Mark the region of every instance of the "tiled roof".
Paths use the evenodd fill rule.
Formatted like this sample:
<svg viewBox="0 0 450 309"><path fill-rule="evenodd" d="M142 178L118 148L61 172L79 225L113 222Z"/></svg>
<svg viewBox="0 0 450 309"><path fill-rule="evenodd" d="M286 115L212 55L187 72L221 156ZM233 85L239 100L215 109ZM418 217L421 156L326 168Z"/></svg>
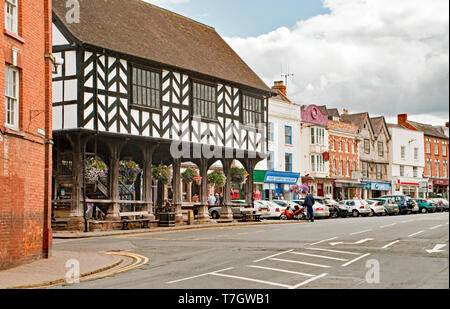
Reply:
<svg viewBox="0 0 450 309"><path fill-rule="evenodd" d="M444 139L448 139L448 138L443 132L440 128L434 127L432 125L424 124L407 120L407 123L415 128L419 131L423 131L426 136L430 136Z"/></svg>
<svg viewBox="0 0 450 309"><path fill-rule="evenodd" d="M80 23L67 23L65 17L68 11L66 7L67 0L53 0L53 12L75 38L80 42L148 60L180 69L200 73L207 76L247 86L265 91L273 92L233 50L214 29L185 17L139 0L78 0L80 7Z"/></svg>

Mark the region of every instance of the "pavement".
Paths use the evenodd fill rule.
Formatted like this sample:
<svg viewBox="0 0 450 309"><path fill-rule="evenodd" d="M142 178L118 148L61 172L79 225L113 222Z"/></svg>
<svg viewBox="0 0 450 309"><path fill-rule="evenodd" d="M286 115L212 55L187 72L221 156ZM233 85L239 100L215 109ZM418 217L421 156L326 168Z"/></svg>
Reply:
<svg viewBox="0 0 450 309"><path fill-rule="evenodd" d="M87 249L82 247L75 247L68 250L61 249L57 246L53 246L52 255L49 259L43 259L19 266L11 269L0 271L0 289L14 289L43 288L66 283L66 276L68 272L73 265L69 262L74 261L80 265L80 273L81 281L88 280L93 277L97 277L102 273L110 275L127 270L130 266L131 261L139 258L126 254L127 250L123 251L117 249L116 254L111 254L111 251L103 251L99 252L94 248ZM84 233L57 232L53 234L53 240L71 240L104 237L109 237L129 235L134 235L172 231L195 230L202 229L228 227L280 224L280 221L265 221L259 222L216 224L207 224L161 228L156 228L122 231L89 232ZM299 223L293 221L281 223L286 224Z"/></svg>

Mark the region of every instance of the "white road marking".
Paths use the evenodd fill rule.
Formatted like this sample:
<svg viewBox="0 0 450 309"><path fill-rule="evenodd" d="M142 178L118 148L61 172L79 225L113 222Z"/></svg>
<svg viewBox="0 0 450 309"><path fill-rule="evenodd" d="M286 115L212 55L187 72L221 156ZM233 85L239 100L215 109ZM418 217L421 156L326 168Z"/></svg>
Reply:
<svg viewBox="0 0 450 309"><path fill-rule="evenodd" d="M267 259L269 259L273 257L281 255L294 251L294 249L290 250L280 253L272 255L268 257L263 258L255 261L253 261L253 263L257 263Z"/></svg>
<svg viewBox="0 0 450 309"><path fill-rule="evenodd" d="M444 225L440 225L430 228L430 230L434 230L443 226Z"/></svg>
<svg viewBox="0 0 450 309"><path fill-rule="evenodd" d="M287 260L285 259L271 258L271 260L277 261L290 263L301 264L305 265L318 267L323 268L331 268L331 266L324 265L320 264L309 263L300 261Z"/></svg>
<svg viewBox="0 0 450 309"><path fill-rule="evenodd" d="M292 286L288 285L277 283L266 281L249 278L236 276L224 274L216 273L211 273L211 275L224 277L242 280L265 284L274 286L278 286L286 288L292 288L290 287Z"/></svg>
<svg viewBox="0 0 450 309"><path fill-rule="evenodd" d="M261 266L249 265L248 267L261 269L274 271L286 273L295 274L308 277L315 277L315 275L305 273L297 272L281 269L266 267Z"/></svg>
<svg viewBox="0 0 450 309"><path fill-rule="evenodd" d="M420 231L416 233L414 233L408 236L408 237L412 237L416 236L425 232L426 231L421 230L423 231Z"/></svg>
<svg viewBox="0 0 450 309"><path fill-rule="evenodd" d="M382 248L382 249L386 249L395 244L401 241L399 240L392 242L383 247Z"/></svg>
<svg viewBox="0 0 450 309"><path fill-rule="evenodd" d="M337 258L333 257L324 256L312 254L297 252L291 252L291 254L293 254L305 256L321 258L326 259L341 261L348 261L348 259Z"/></svg>
<svg viewBox="0 0 450 309"><path fill-rule="evenodd" d="M328 275L329 274L326 273L322 274L313 278L307 280L303 282L291 287L290 289L296 289L300 287L301 286L303 286L310 283L311 282L324 277Z"/></svg>
<svg viewBox="0 0 450 309"><path fill-rule="evenodd" d="M365 239L363 239L353 243L336 242L334 242L330 243L331 246L335 246L343 244L353 245L354 244L362 244L366 242L374 240L375 239L369 238Z"/></svg>
<svg viewBox="0 0 450 309"><path fill-rule="evenodd" d="M361 253L350 252L344 251L332 250L328 249L314 248L306 248L309 250L313 250L329 252L338 253L354 255L361 255Z"/></svg>
<svg viewBox="0 0 450 309"><path fill-rule="evenodd" d="M385 225L380 227L380 228L384 228L391 227L397 225L397 223L392 223L394 224Z"/></svg>
<svg viewBox="0 0 450 309"><path fill-rule="evenodd" d="M350 234L351 235L356 235L366 233L374 230L370 229L367 229L369 230L366 230Z"/></svg>
<svg viewBox="0 0 450 309"><path fill-rule="evenodd" d="M177 280L168 282L165 284L170 284L193 279L205 276L214 274L216 273L225 271L233 269L233 267L229 268L227 268L222 270L214 271L216 272L211 272L195 276L190 277Z"/></svg>
<svg viewBox="0 0 450 309"><path fill-rule="evenodd" d="M353 260L342 265L342 267L346 267L350 265L359 260L371 255L372 254L367 254L363 255Z"/></svg>
<svg viewBox="0 0 450 309"><path fill-rule="evenodd" d="M310 246L312 246L325 242L337 239L339 237L334 237L329 239L328 239L317 242L309 245Z"/></svg>

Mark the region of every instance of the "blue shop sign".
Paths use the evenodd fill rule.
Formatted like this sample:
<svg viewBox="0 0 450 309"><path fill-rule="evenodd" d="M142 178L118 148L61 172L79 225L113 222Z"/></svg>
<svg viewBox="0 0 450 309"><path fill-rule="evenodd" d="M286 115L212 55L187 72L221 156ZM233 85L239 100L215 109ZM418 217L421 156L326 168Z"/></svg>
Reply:
<svg viewBox="0 0 450 309"><path fill-rule="evenodd" d="M390 183L378 182L363 182L364 186L364 189L368 190L377 191L390 191L391 189L391 185Z"/></svg>
<svg viewBox="0 0 450 309"><path fill-rule="evenodd" d="M273 171L268 171L266 174L265 179L265 183L284 184L293 184L291 185L297 184L298 181L300 177L300 174L298 173L279 172Z"/></svg>

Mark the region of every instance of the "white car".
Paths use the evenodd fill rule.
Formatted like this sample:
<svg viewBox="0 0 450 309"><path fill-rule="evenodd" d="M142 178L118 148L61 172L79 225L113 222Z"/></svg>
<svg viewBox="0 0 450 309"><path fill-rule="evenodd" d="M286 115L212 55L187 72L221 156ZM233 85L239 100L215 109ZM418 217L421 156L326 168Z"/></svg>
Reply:
<svg viewBox="0 0 450 309"><path fill-rule="evenodd" d="M286 207L281 206L271 201L257 200L259 201L255 201L255 208L258 208L259 210L262 214L261 218L266 219L276 218L279 219L281 215L286 208Z"/></svg>
<svg viewBox="0 0 450 309"><path fill-rule="evenodd" d="M372 211L372 215L374 216L377 215L384 216L386 215L386 211L384 206L378 201L374 200L366 200L366 201L369 205Z"/></svg>
<svg viewBox="0 0 450 309"><path fill-rule="evenodd" d="M315 203L313 206L314 217L317 218L329 218L330 216L330 211L329 207L317 201L315 201ZM304 202L305 199L299 199L301 200L292 201L295 203L301 206L303 206Z"/></svg>
<svg viewBox="0 0 450 309"><path fill-rule="evenodd" d="M346 200L339 202L339 207L345 206L349 212L353 217L366 216L370 215L372 212L370 205L365 201L363 200Z"/></svg>

